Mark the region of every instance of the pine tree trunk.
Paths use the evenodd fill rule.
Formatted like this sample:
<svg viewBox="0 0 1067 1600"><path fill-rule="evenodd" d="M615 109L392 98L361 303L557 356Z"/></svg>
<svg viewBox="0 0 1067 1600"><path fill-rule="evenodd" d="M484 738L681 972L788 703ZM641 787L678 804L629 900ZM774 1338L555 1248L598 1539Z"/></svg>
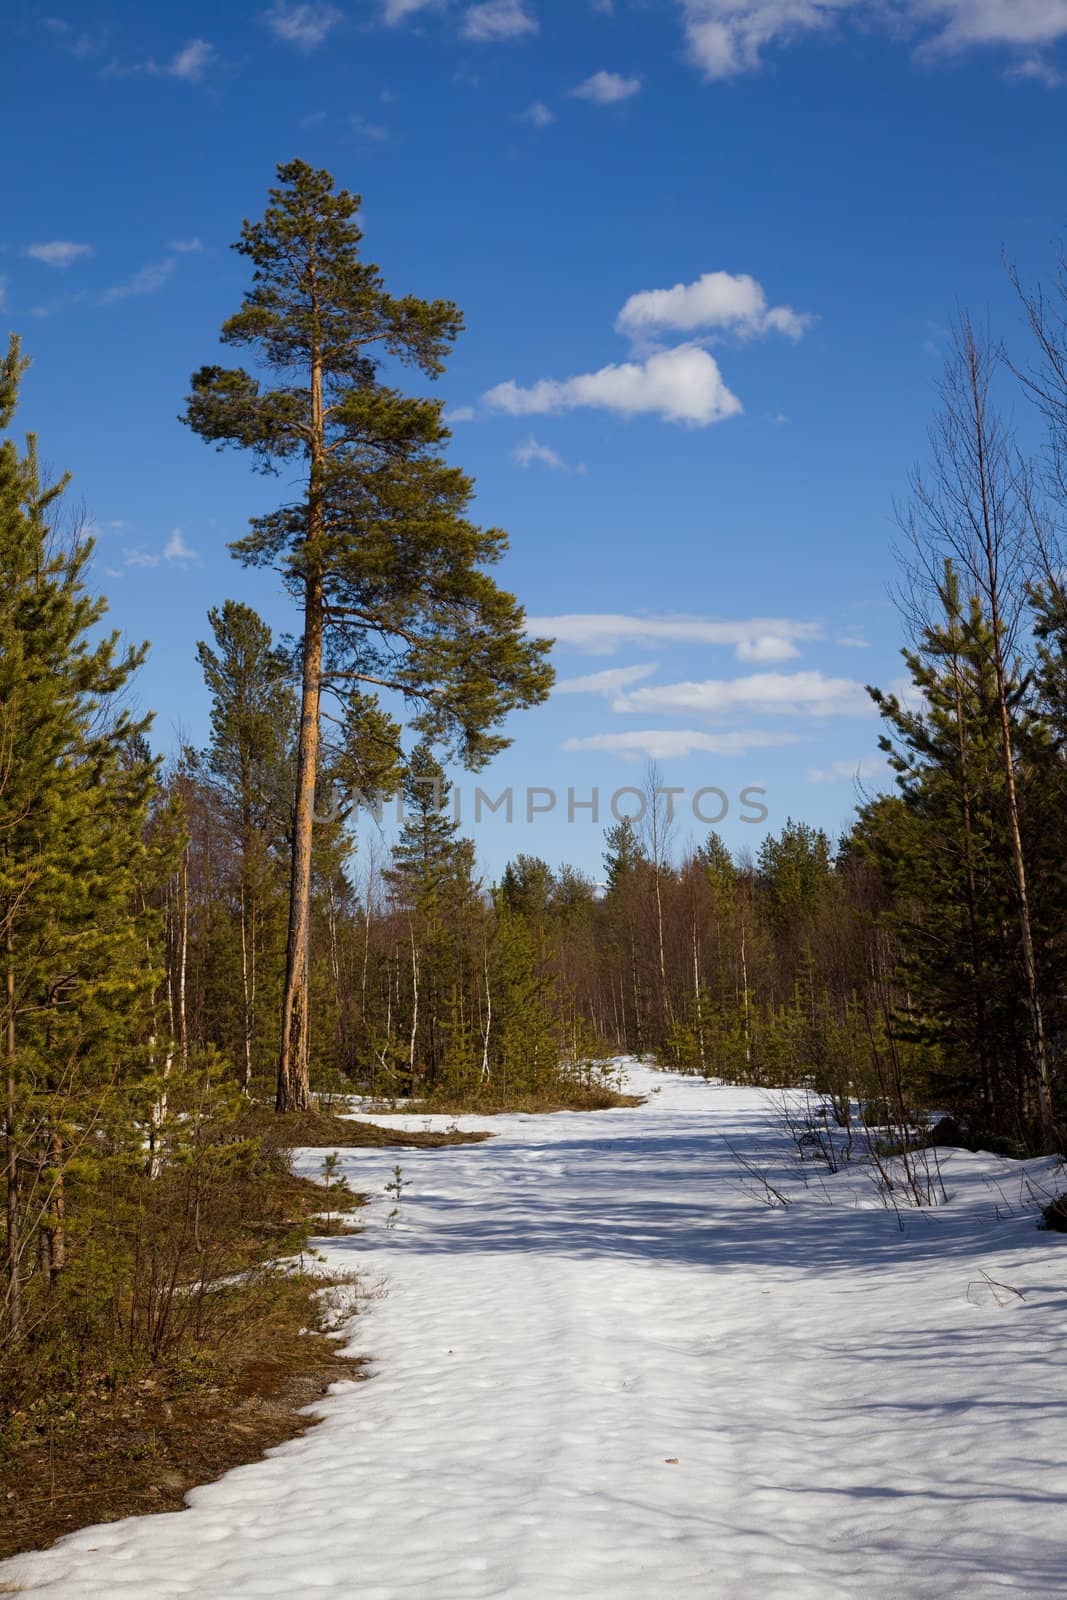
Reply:
<svg viewBox="0 0 1067 1600"><path fill-rule="evenodd" d="M413 1091L414 1087L416 1066L416 1049L419 1015L419 961L413 926L409 929L411 946L412 980L412 1014L409 1047L409 1073Z"/></svg>
<svg viewBox="0 0 1067 1600"><path fill-rule="evenodd" d="M360 988L360 1012L362 1025L365 1031L367 1027L367 992L369 957L371 933L371 907L370 894L368 890L365 912L364 939L361 965Z"/></svg>
<svg viewBox="0 0 1067 1600"><path fill-rule="evenodd" d="M301 982L301 993L300 1014L303 1019L299 1037L299 1052L297 1080L302 1086L306 1099L306 1104L310 1104L309 1073L310 1049L310 950L308 950Z"/></svg>
<svg viewBox="0 0 1067 1600"><path fill-rule="evenodd" d="M5 1147L7 1251L7 1326L9 1334L15 1337L19 1334L22 1320L19 1237L20 1214L18 1180L16 1045L15 1002L15 978L12 931L9 923L6 936L6 988L7 1022L5 1044L6 1066Z"/></svg>
<svg viewBox="0 0 1067 1600"><path fill-rule="evenodd" d="M277 1111L304 1110L310 1106L307 1043L307 975L309 964L313 818L319 742L324 612L324 582L321 561L324 526L324 491L325 447L321 352L316 339L313 345L311 367L311 460L305 557L305 602L302 693L298 748L286 969L283 994L281 1039L276 1102ZM317 318L318 302L314 302L313 317Z"/></svg>
<svg viewBox="0 0 1067 1600"><path fill-rule="evenodd" d="M743 986L743 1025L746 1066L751 1069L750 998L747 961L745 920L742 913L740 928L740 958Z"/></svg>
<svg viewBox="0 0 1067 1600"><path fill-rule="evenodd" d="M640 988L636 939L632 922L630 926L631 966L631 977L634 1012L634 1045L636 1054L641 1055L644 1047L644 1032Z"/></svg>
<svg viewBox="0 0 1067 1600"><path fill-rule="evenodd" d="M655 896L657 927L657 943L658 965L660 980L662 1011L669 1026L673 1027L674 1021L673 1008L667 982L665 958L664 923L661 886L662 876L658 861L654 865L655 877Z"/></svg>
<svg viewBox="0 0 1067 1600"><path fill-rule="evenodd" d="M66 1264L66 1226L64 1164L64 1149L62 1137L53 1127L49 1135L48 1160L55 1173L50 1197L47 1230L49 1286L55 1287Z"/></svg>
<svg viewBox="0 0 1067 1600"><path fill-rule="evenodd" d="M253 1018L255 974L254 925L250 928L250 915L248 904L248 893L245 880L246 875L243 870L240 897L240 921L243 1017L243 1060L241 1086L243 1093L248 1094L252 1077ZM254 909L251 916L254 920Z"/></svg>
<svg viewBox="0 0 1067 1600"><path fill-rule="evenodd" d="M492 997L489 972L488 951L488 944L483 947L483 965L486 1001L486 1015L483 1039L483 1048L481 1072L481 1082L488 1083L490 1076L489 1052L492 1021Z"/></svg>

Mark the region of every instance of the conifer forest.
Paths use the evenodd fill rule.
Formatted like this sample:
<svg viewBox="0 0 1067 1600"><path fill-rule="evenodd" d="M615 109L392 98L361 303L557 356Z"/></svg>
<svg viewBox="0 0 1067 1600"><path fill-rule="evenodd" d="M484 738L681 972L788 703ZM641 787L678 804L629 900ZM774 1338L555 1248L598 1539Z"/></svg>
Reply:
<svg viewBox="0 0 1067 1600"><path fill-rule="evenodd" d="M788 1511L751 1498L787 1457L678 1490L688 1518L722 1514L723 1589L708 1589L704 1538L647 1566L672 1491L724 1417L743 1462L748 1414L729 1410L749 1339L766 1384L808 1327L803 1359L844 1360L814 1300L784 1310L784 1273L812 1296L851 1260L872 1284L895 1249L912 1273L962 1252L944 1344L921 1350L921 1280L892 1334L901 1363L953 1362L989 1319L994 1360L1018 1370L1017 1418L1052 1395L1053 1335L1024 1321L1064 1288L1056 1231L1067 1231L1067 856L1067 263L1050 253L1040 282L1005 268L1017 311L1010 330L960 308L941 345L919 465L895 460L896 506L876 505L892 560L898 675L865 689L883 776L854 783L842 831L774 806L749 847L680 811L658 761L630 768L631 814L601 817L594 854L561 860L526 826L503 865L489 867L453 793L510 749L554 692L553 641L507 586L508 533L483 523L440 381L464 347L464 314L448 299L422 299L371 262L375 208L319 167L295 159L279 166L255 218L230 227L245 288L220 327L202 326L168 423L201 444L196 490L210 503L216 473L246 472L250 507L224 585L208 590L186 663L210 709L203 738L161 728L140 688L153 643L112 628L99 546L77 484L52 464L64 443L25 431L21 390L63 382L36 361L33 324L11 336L0 369L0 923L4 1068L0 1461L10 1492L1 1553L14 1557L89 1524L129 1518L11 1568L13 1591L56 1595L338 1593L410 1596L992 1595L980 1564L941 1548L926 1580L914 1539L885 1554L856 1500L840 1512L854 1565L739 1545L743 1521L788 1528ZM531 1550L497 1483L485 1481L485 1545L449 1529L475 1460L511 1433L478 1433L473 1367L507 1344L515 1364L498 1375L522 1438L526 1385L550 1384L531 1409L564 1441L606 1434L574 1481L617 1487L627 1574L611 1577L607 1532L528 1484L508 1491L576 1550L558 1581L544 1551L505 1582L516 1549ZM634 1487L622 1462L623 1412L583 1410L601 1379L556 1300L603 1317L597 1362L644 1316L600 1271L634 1254L650 1276L691 1270L719 1287L705 1304L687 1277L656 1314L660 1364L605 1369L604 1392L666 1381L671 1340L720 1339L730 1375L689 1427L663 1390L648 1423L667 1489ZM366 1588L346 1512L324 1512L322 1567L278 1544L279 1589L245 1535L228 1484L244 1479L280 1526L270 1472L318 1447L322 1473L365 1508ZM1052 1528L1058 1468L1037 1442L1022 1478L1048 1500L1036 1546L1014 1510L983 1524L982 1489L952 1476L982 1451L981 1433L961 1435L947 1472L974 1538L1030 1551L1016 1585L1027 1596L1059 1594ZM832 1430L824 1395L800 1402L811 1405L812 1458L883 1486L936 1436L916 1413L884 1461ZM405 1516L386 1494L391 1471L411 1506L436 1505L443 1555L417 1521L410 1565L381 1566ZM815 1374L858 1408L879 1384L897 1407L892 1349L866 1384L837 1366ZM338 1409L294 1446L302 1405L342 1389L352 1469ZM179 1532L198 1518L225 1556L214 1578ZM755 1321L735 1303L741 1269L766 1273ZM283 596L287 626L262 616L253 577ZM366 1281L376 1262L398 1285L376 1309ZM573 1272L566 1285L531 1274L539 1252ZM447 1267L447 1315L417 1342ZM248 1445L222 1435L254 1395ZM712 1228L702 1183L735 1197ZM153 1517L217 1477L180 1518ZM979 1248L976 1221L1017 1232ZM218 1437L218 1458L191 1455L196 1433ZM701 1390L694 1375L670 1391L680 1407ZM467 1319L483 1292L495 1332ZM693 610L727 612L722 593L695 598ZM832 1539L831 1508L803 1522ZM540 1220L521 1240L527 1192ZM500 1458L501 1484L527 1447Z"/></svg>

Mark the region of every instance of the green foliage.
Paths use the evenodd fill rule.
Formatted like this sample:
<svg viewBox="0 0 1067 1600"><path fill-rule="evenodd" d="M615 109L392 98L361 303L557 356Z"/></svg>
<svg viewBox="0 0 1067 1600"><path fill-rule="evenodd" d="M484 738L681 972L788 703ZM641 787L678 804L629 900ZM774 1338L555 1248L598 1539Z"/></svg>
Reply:
<svg viewBox="0 0 1067 1600"><path fill-rule="evenodd" d="M197 654L211 699L211 741L205 763L225 800L234 806L242 830L251 845L253 836L267 843L289 829L291 765L296 717L296 699L291 682L291 664L286 653L274 645L270 629L251 607L230 599L208 611L215 644L198 643Z"/></svg>
<svg viewBox="0 0 1067 1600"><path fill-rule="evenodd" d="M1000 717L990 629L977 598L964 605L955 571L947 563L939 592L943 618L926 626L915 649L903 652L917 694L914 708L893 695L873 694L888 729L881 743L897 773L898 796L872 802L861 813L856 836L862 853L876 864L893 902L886 919L899 941L901 979L910 998L897 1023L902 1037L933 1046L931 1090L954 1111L978 1099L979 1115L1006 1128L1018 1116L1017 1086L1025 1070L1026 998L1018 951L1015 892L1008 841ZM1040 747L1042 739L1024 702L1027 682L1016 672L1007 683L1009 710L1020 746Z"/></svg>
<svg viewBox="0 0 1067 1600"><path fill-rule="evenodd" d="M760 847L758 865L774 918L780 924L787 924L811 912L828 884L831 870L831 849L829 839L823 831L788 819L780 836L768 836ZM716 851L713 870L722 873L721 857Z"/></svg>
<svg viewBox="0 0 1067 1600"><path fill-rule="evenodd" d="M696 859L702 868L708 883L717 902L728 898L737 885L738 870L726 844L717 832L711 830L696 852Z"/></svg>
<svg viewBox="0 0 1067 1600"><path fill-rule="evenodd" d="M507 544L500 530L481 530L465 517L473 484L439 455L449 437L440 401L404 395L385 381L384 364L393 362L437 378L463 321L453 304L388 294L377 267L360 258L359 197L335 189L330 175L297 161L281 166L263 220L245 223L236 248L253 266L253 281L240 310L223 325L223 342L248 349L277 383L269 390L251 373L205 366L194 375L184 420L207 441L249 449L264 470L295 457L309 463L305 495L257 519L235 550L246 563L276 565L303 600L310 579L323 585L327 646L322 685L345 704L353 688L394 688L408 703L420 737L447 745L471 767L480 766L507 742L491 730L512 708L545 699L551 683L547 642L526 638L521 607L482 570L498 561ZM322 377L322 412L316 414L311 377Z"/></svg>
<svg viewBox="0 0 1067 1600"><path fill-rule="evenodd" d="M453 787L427 744L417 744L407 765L403 781L406 819L393 854L392 868L383 875L402 906L425 911L473 893L474 844L459 838L459 825L448 813Z"/></svg>
<svg viewBox="0 0 1067 1600"><path fill-rule="evenodd" d="M63 1268L64 1176L72 1157L91 1164L100 1142L132 1138L129 1120L149 1066L144 1040L153 1023L152 919L144 897L149 865L144 836L156 772L143 738L149 719L138 720L117 702L145 651L120 649L117 634L101 635L98 626L106 608L84 586L92 543L65 542L50 521L63 485L41 486L33 440L24 456L9 437L0 446L0 942L5 973L2 1038L6 1072L7 1318L10 1337L18 1337L24 1293L41 1289L34 1251L42 1229L50 1253L52 1278ZM11 427L23 363L14 338L0 370L0 425Z"/></svg>
<svg viewBox="0 0 1067 1600"><path fill-rule="evenodd" d="M551 981L543 961L535 928L521 915L501 905L497 908L494 945L491 960L492 988L496 993L493 1062L505 1103L509 1094L541 1092L558 1078L560 1040Z"/></svg>
<svg viewBox="0 0 1067 1600"><path fill-rule="evenodd" d="M289 915L277 1089L278 1110L306 1109L309 1099L311 1006L309 988L314 814L323 696L341 711L327 713L343 731L337 772L365 792L397 778L398 728L376 698L383 690L397 698L418 737L477 770L509 742L497 729L511 710L544 700L552 682L548 642L527 637L522 608L488 573L507 547L502 531L481 529L467 517L474 484L442 456L449 437L439 401L405 395L385 381L391 368L406 366L431 379L438 376L462 322L453 304L388 294L378 269L360 258L359 197L335 189L331 175L295 161L281 167L262 222L245 222L237 249L253 266L252 284L239 311L223 325L223 342L248 349L275 387L242 369L202 368L194 375L184 420L207 441L248 449L264 471L292 458L304 463L297 498L251 521L251 533L233 548L246 563L275 565L303 608L302 683L294 797ZM417 1006L418 954L412 942L412 1007ZM407 1067L415 1072L416 1013Z"/></svg>
<svg viewBox="0 0 1067 1600"><path fill-rule="evenodd" d="M536 922L542 921L546 915L556 890L556 878L548 864L538 857L522 853L507 864L501 880L500 891L504 903L510 911Z"/></svg>
<svg viewBox="0 0 1067 1600"><path fill-rule="evenodd" d="M605 838L606 849L603 858L609 891L617 890L627 883L647 860L645 853L638 840L632 821L627 817L606 832Z"/></svg>

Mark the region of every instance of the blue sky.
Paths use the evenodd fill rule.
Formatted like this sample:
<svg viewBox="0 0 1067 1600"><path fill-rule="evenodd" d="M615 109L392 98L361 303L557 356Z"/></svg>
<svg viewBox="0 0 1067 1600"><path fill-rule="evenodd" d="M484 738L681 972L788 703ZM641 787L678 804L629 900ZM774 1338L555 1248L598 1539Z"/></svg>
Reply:
<svg viewBox="0 0 1067 1600"><path fill-rule="evenodd" d="M176 421L192 369L220 358L217 327L239 302L246 269L229 248L245 215L260 215L276 163L300 155L364 196L365 248L395 290L456 299L468 324L440 388L454 416L454 457L477 477L477 516L512 535L503 579L558 638L559 690L547 705L513 719L514 746L477 780L461 779L466 822L476 791L515 790L515 820L486 819L473 831L490 874L520 848L596 870L613 792L641 782L648 757L680 788L678 840L702 833L687 796L714 785L731 800L722 830L734 846L755 848L764 829L741 821L740 790L761 785L772 828L792 813L838 831L854 806L857 769L873 783L878 728L861 688L898 679L901 626L892 606L894 507L923 448L948 326L959 305L1021 342L1020 318L1002 265L1005 251L1029 278L1049 271L1063 216L1067 0L352 0L306 4L144 7L81 0L77 8L16 8L0 233L1 314L33 357L21 423L39 431L44 459L75 474L72 494L98 535L96 575L118 627L153 646L138 693L157 712L156 743L205 739L208 706L194 656L208 606L231 594L257 606L280 631L296 622L273 577L242 570L225 547L280 491L236 455L216 456ZM556 810L525 822L529 787L555 789ZM566 811L598 789L602 814Z"/></svg>

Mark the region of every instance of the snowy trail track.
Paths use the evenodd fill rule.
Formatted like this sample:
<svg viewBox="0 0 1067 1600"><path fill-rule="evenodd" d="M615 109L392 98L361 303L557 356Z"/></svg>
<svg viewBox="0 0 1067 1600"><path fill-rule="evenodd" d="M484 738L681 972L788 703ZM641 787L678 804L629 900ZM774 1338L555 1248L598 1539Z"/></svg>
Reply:
<svg viewBox="0 0 1067 1600"><path fill-rule="evenodd" d="M1023 1177L1049 1182L1051 1163L1015 1164L954 1151L943 1163L949 1204L908 1218L905 1229L850 1175L804 1191L790 1145L761 1093L665 1076L630 1066L631 1087L650 1096L639 1110L460 1121L494 1130L490 1143L433 1150L351 1150L341 1160L354 1188L374 1195L362 1234L325 1243L329 1262L385 1284L353 1324L353 1352L372 1358L372 1381L338 1387L323 1403L324 1421L304 1437L190 1495L190 1510L93 1527L0 1567L0 1581L61 1600L326 1596L330 1600L754 1600L946 1600L1067 1595L1067 1240L1037 1230ZM770 1211L745 1189L727 1141L789 1184L790 1209ZM406 1186L394 1227L384 1187L398 1159ZM1023 1292L1000 1306L978 1281L982 1270ZM304 1153L301 1169L318 1173L323 1151Z"/></svg>

